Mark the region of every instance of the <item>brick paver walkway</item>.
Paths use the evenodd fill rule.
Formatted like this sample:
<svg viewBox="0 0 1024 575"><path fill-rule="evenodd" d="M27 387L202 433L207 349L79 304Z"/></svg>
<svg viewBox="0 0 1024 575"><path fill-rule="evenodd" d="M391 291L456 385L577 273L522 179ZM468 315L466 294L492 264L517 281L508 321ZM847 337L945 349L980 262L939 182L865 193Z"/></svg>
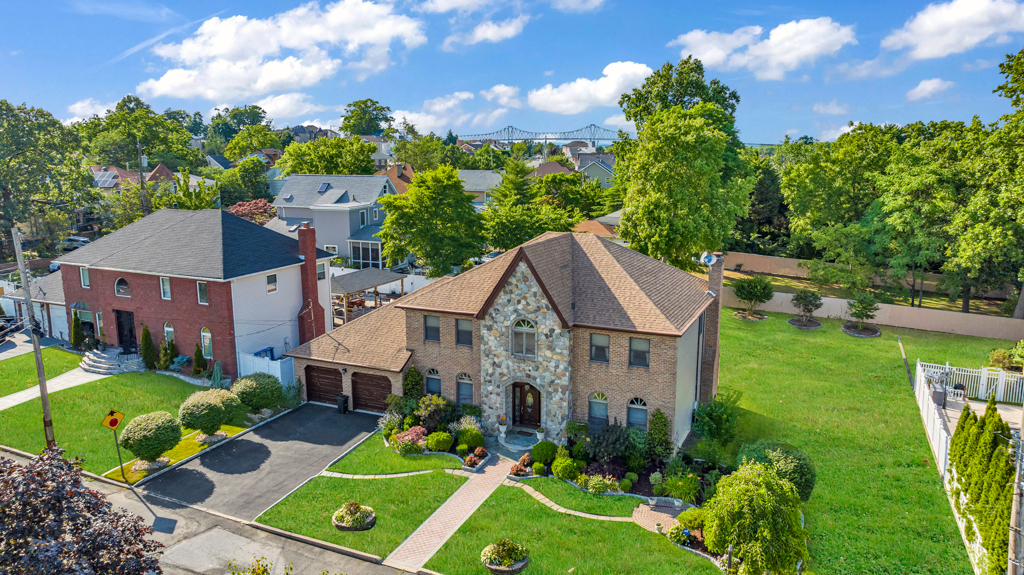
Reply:
<svg viewBox="0 0 1024 575"><path fill-rule="evenodd" d="M632 520L645 529L652 532L656 532L656 524L661 522L666 533L669 529L679 524L675 517L683 510L678 510L671 506L662 506L652 507L647 504L642 504L634 508Z"/></svg>
<svg viewBox="0 0 1024 575"><path fill-rule="evenodd" d="M546 506L558 512L596 520L624 522L631 522L635 520L630 517L623 517L599 515L581 512L561 507L550 500L533 488L522 483L506 479L504 484L509 486L521 488L537 500ZM654 525L652 522L652 531Z"/></svg>
<svg viewBox="0 0 1024 575"><path fill-rule="evenodd" d="M86 372L79 367L47 381L47 390L48 394L98 380L109 376ZM38 385L28 389L5 396L0 398L0 411L32 400L39 397L39 390Z"/></svg>
<svg viewBox="0 0 1024 575"><path fill-rule="evenodd" d="M505 479L509 462L496 459L487 465L484 471L473 475L410 536L384 560L384 564L390 566L415 572L422 567L476 510Z"/></svg>

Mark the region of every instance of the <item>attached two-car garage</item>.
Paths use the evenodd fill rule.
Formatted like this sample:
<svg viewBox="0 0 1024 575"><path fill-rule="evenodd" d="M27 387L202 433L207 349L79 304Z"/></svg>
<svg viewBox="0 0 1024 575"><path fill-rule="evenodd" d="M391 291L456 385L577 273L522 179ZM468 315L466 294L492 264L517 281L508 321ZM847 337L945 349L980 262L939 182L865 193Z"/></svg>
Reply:
<svg viewBox="0 0 1024 575"><path fill-rule="evenodd" d="M391 393L392 385L389 377L359 372L352 372L351 376L352 388L352 409L381 413L387 409L386 398ZM308 364L305 371L306 379L307 400L311 401L332 404L336 403L337 396L343 392L343 376L340 369L327 368Z"/></svg>

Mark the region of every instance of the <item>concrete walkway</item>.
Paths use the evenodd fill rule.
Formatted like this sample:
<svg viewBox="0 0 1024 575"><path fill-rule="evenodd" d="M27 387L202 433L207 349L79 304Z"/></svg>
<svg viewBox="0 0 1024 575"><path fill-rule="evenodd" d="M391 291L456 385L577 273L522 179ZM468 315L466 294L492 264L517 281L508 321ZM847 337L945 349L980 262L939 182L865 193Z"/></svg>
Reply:
<svg viewBox="0 0 1024 575"><path fill-rule="evenodd" d="M389 566L414 572L420 569L502 483L506 477L508 462L498 459L489 463L483 472L475 474L465 483L411 535L385 559L384 564Z"/></svg>
<svg viewBox="0 0 1024 575"><path fill-rule="evenodd" d="M23 330L12 335L8 340L0 344L0 361L33 352L33 348L28 330ZM45 337L40 339L40 343L43 348L58 344L61 340Z"/></svg>
<svg viewBox="0 0 1024 575"><path fill-rule="evenodd" d="M47 381L47 389L49 394L108 377L107 375L101 375L86 372L79 367ZM31 388L12 394L0 398L0 411L4 410L40 397L38 385Z"/></svg>

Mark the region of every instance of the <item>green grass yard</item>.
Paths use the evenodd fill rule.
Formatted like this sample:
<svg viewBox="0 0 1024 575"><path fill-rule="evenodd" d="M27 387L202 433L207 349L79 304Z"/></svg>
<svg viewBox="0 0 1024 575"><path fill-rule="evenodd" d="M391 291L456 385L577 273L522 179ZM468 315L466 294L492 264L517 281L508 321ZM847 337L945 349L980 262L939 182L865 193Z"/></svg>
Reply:
<svg viewBox="0 0 1024 575"><path fill-rule="evenodd" d="M139 415L155 411L166 411L177 417L178 407L190 394L207 388L190 384L174 377L147 372L117 375L53 393L50 398L55 437L60 447L65 448L65 457L82 457L85 470L101 474L117 466L118 462L112 432L100 424L109 409L114 409L125 414L127 420ZM0 443L35 454L40 452L45 448L40 401L36 399L0 412ZM122 452L126 459L133 458L128 452Z"/></svg>
<svg viewBox="0 0 1024 575"><path fill-rule="evenodd" d="M640 499L627 496L612 496L594 495L580 490L562 480L551 477L542 477L522 482L536 490L556 504L567 509L599 515L626 517L631 517L634 508L644 501Z"/></svg>
<svg viewBox="0 0 1024 575"><path fill-rule="evenodd" d="M432 469L461 469L461 463L457 458L441 455L429 455L404 457L385 446L378 431L350 453L328 468L332 472L369 475L384 474L391 474Z"/></svg>
<svg viewBox="0 0 1024 575"><path fill-rule="evenodd" d="M316 477L259 517L257 522L379 556L384 558L395 549L465 482L465 478L438 470L428 474L385 479L346 479L322 476ZM368 531L344 532L337 529L330 523L332 514L347 502L353 500L375 509L376 525Z"/></svg>
<svg viewBox="0 0 1024 575"><path fill-rule="evenodd" d="M721 573L711 562L676 547L663 535L650 532L633 523L594 520L560 513L548 508L521 489L501 485L424 566L428 569L446 575L476 575L486 572L480 561L480 552L490 543L506 537L525 545L529 549L530 565L525 573L532 575L564 575L571 569L578 575L712 575Z"/></svg>
<svg viewBox="0 0 1024 575"><path fill-rule="evenodd" d="M0 398L38 385L38 380L34 353L26 353L0 362ZM78 367L81 361L81 356L71 353L57 347L47 347L42 350L44 369L47 379L51 379Z"/></svg>
<svg viewBox="0 0 1024 575"><path fill-rule="evenodd" d="M194 430L182 429L183 436L181 441L172 449L163 455L170 459L169 466L213 446L201 443L195 440L200 432ZM123 471L116 466L103 476L123 482L127 479L128 483L134 484L148 476L151 472L133 470L134 458L130 461L126 460L123 466ZM220 430L225 432L229 438L241 433L248 428L225 424L220 426Z"/></svg>
<svg viewBox="0 0 1024 575"><path fill-rule="evenodd" d="M721 335L720 391L739 391L742 411L738 429L741 439L771 438L786 441L810 454L817 468L817 485L804 510L810 535L811 571L823 574L970 574L971 567L935 466L896 340L901 335L912 370L916 359L960 366L982 366L992 348L1007 347L1006 341L884 327L880 339L860 339L842 334L839 320L823 320L824 328L804 332L786 324L789 315L770 313L770 320L746 323L725 310Z"/></svg>

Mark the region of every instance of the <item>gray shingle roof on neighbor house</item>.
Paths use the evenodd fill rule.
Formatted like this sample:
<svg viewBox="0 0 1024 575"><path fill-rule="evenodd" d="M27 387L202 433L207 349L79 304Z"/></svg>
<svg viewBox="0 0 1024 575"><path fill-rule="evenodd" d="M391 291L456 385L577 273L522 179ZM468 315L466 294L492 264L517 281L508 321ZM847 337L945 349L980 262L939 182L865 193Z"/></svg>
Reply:
<svg viewBox="0 0 1024 575"><path fill-rule="evenodd" d="M208 164L212 167L220 167L224 169L229 169L231 166L231 161L222 155L207 155Z"/></svg>
<svg viewBox="0 0 1024 575"><path fill-rule="evenodd" d="M463 182L465 191L483 191L488 190L500 184L502 179L502 175L493 170L459 170L459 177Z"/></svg>
<svg viewBox="0 0 1024 575"><path fill-rule="evenodd" d="M33 279L32 284L32 301L39 303L46 303L58 305L65 305L65 299L62 280L62 272L59 270L41 278ZM23 301L24 293L23 289L17 289L1 297Z"/></svg>
<svg viewBox="0 0 1024 575"><path fill-rule="evenodd" d="M619 225L621 217L621 209L600 217L596 218L596 221L609 225L616 227Z"/></svg>
<svg viewBox="0 0 1024 575"><path fill-rule="evenodd" d="M150 215L55 260L60 263L141 273L163 274L202 279L226 280L301 263L298 241L223 211L214 209L197 211L164 209ZM317 249L317 259L332 257L330 253Z"/></svg>
<svg viewBox="0 0 1024 575"><path fill-rule="evenodd" d="M589 163L579 171L584 171L592 165L595 165L606 171L610 174L614 174L614 170L612 166L601 160L597 160Z"/></svg>
<svg viewBox="0 0 1024 575"><path fill-rule="evenodd" d="M384 188L389 185L389 180L386 176L366 175L335 175L291 174L283 186L272 204L276 207L287 207L308 208L314 206L357 206L373 204ZM323 192L318 192L323 184L327 184L327 189Z"/></svg>
<svg viewBox="0 0 1024 575"><path fill-rule="evenodd" d="M369 225L358 229L347 239L351 241L381 242L382 240L375 235L382 230L381 225Z"/></svg>
<svg viewBox="0 0 1024 575"><path fill-rule="evenodd" d="M358 292L404 279L407 275L373 267L369 267L358 271L331 277L331 294L348 294Z"/></svg>
<svg viewBox="0 0 1024 575"><path fill-rule="evenodd" d="M297 231L298 227L304 222L306 222L310 219L301 217L289 218L285 218L275 217L267 222L263 227L294 238L298 238Z"/></svg>

